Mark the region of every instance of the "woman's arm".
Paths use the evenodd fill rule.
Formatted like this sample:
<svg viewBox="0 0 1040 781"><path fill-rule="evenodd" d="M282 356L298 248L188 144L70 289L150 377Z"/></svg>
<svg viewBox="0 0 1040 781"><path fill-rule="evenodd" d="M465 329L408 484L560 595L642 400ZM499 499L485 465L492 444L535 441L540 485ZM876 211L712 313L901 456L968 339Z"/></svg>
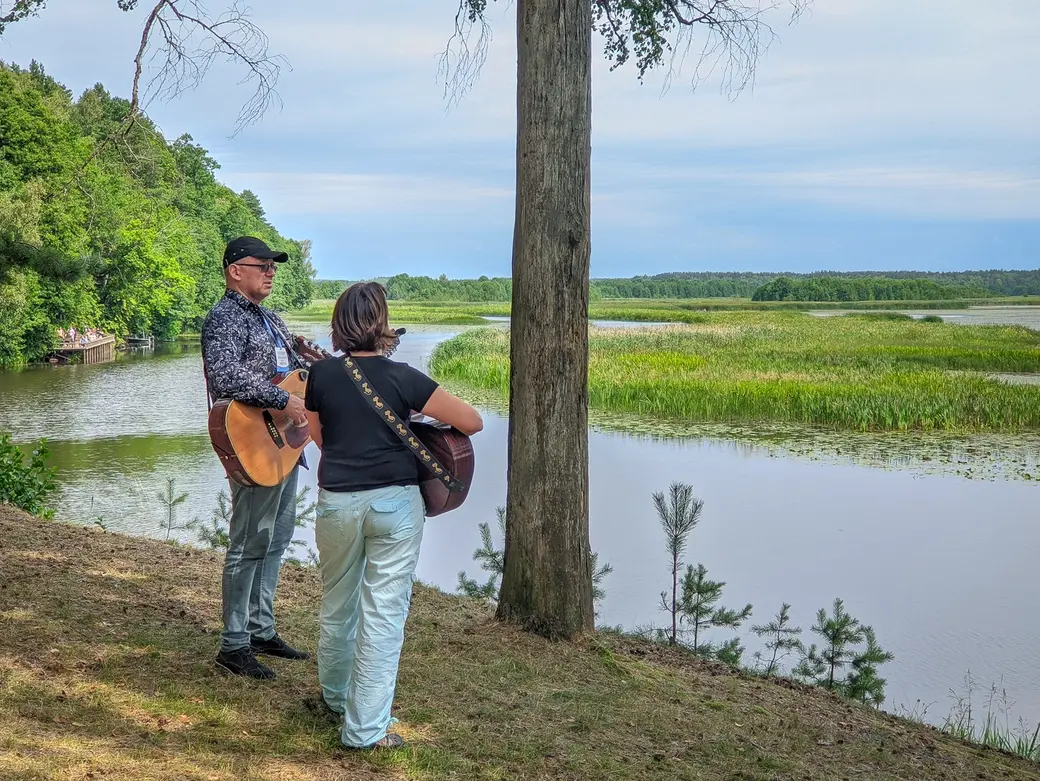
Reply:
<svg viewBox="0 0 1040 781"><path fill-rule="evenodd" d="M309 431L311 438L320 450L322 447L322 429L320 421L319 413L310 410L306 410L306 415L309 427Z"/></svg>
<svg viewBox="0 0 1040 781"><path fill-rule="evenodd" d="M482 430L483 426L482 418L475 408L438 386L420 412L425 415L452 426L467 435L472 435Z"/></svg>

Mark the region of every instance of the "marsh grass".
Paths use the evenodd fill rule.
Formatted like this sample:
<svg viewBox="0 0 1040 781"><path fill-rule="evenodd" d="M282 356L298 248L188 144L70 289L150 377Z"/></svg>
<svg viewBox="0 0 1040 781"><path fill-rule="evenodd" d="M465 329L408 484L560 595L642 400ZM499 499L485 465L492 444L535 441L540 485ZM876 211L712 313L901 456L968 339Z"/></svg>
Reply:
<svg viewBox="0 0 1040 781"><path fill-rule="evenodd" d="M594 409L691 422L805 424L859 430L1023 431L1040 428L1040 387L996 382L987 373L1040 373L1040 332L1017 326L961 326L870 314L822 318L794 312L699 313L690 324L648 328L590 329L589 402ZM508 333L500 329L476 329L437 346L429 365L436 376L504 394L508 392Z"/></svg>
<svg viewBox="0 0 1040 781"><path fill-rule="evenodd" d="M0 777L8 781L240 781L366 781L370 779L579 779L590 781L704 781L865 778L940 781L961 777L1038 781L1040 767L1002 753L987 751L813 688L745 675L660 646L602 632L577 643L551 643L497 623L481 603L417 585L408 624L394 712L411 748L371 755L340 750L336 724L303 704L317 692L316 664L273 660L278 680L260 683L222 676L212 666L220 627L220 558L213 553L36 519L0 504ZM314 569L285 567L276 604L280 632L297 645L314 650L322 583Z"/></svg>
<svg viewBox="0 0 1040 781"><path fill-rule="evenodd" d="M1009 697L1006 690L994 683L985 691L977 684L970 672L965 676L963 690L950 689L950 696L954 703L939 729L943 732L959 739L1018 756L1033 762L1040 762L1040 723L1031 728L1023 719L1012 720L1012 710L1015 704ZM896 710L901 717L922 724L928 723L930 710L936 703L924 703L918 699L914 706L903 706Z"/></svg>

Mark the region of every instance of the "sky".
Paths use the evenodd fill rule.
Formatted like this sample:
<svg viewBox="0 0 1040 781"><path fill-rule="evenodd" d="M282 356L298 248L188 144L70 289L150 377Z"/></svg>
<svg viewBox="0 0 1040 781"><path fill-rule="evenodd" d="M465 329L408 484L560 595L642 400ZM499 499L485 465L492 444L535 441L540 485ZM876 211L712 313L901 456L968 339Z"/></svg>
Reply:
<svg viewBox="0 0 1040 781"><path fill-rule="evenodd" d="M777 36L761 59L753 86L736 96L726 95L717 72L692 88L693 62L651 73L641 84L633 64L612 71L594 37L592 201L592 277L609 277L684 271L945 270L1040 268L1040 29L1040 1L991 0L980 13L977 1L960 0L819 0L792 26L783 7L769 17ZM146 109L168 139L188 132L220 162L219 179L237 191L252 189L283 236L313 240L313 262L320 278L358 279L403 273L460 278L510 275L515 167L515 2L489 2L492 35L486 61L472 86L454 102L441 58L453 32L457 0L398 0L391 2L251 0L251 17L270 37L270 50L289 60L278 84L281 105L235 136L236 115L249 94L239 69L217 63L199 88L171 102L152 101ZM11 25L0 40L0 60L26 65L34 58L76 95L100 81L114 94L129 96L134 56L147 8L122 14L113 0L50 0L39 17ZM211 12L232 0L207 0Z"/></svg>

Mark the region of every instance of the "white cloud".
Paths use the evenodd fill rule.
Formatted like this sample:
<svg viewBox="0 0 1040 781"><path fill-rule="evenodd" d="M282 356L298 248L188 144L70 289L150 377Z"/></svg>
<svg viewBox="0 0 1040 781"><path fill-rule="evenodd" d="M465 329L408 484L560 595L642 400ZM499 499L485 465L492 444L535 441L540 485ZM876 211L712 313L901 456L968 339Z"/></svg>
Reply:
<svg viewBox="0 0 1040 781"><path fill-rule="evenodd" d="M641 86L631 65L611 73L596 37L593 107L593 222L640 252L682 258L690 245L682 227L699 218L697 236L712 235L717 247L765 254L779 227L768 215L776 205L793 204L821 226L833 215L842 241L855 242L844 230L859 217L934 220L1040 220L1040 102L1034 98L1040 71L1040 1L992 0L981 10L970 0L817 0L812 12L791 28L782 13L774 19L780 37L761 61L755 88L729 101L711 80L691 94L685 72L662 94L663 73L652 74ZM513 181L515 118L515 4L502 0L489 4L494 36L480 77L458 105L448 106L438 60L453 30L457 0L397 0L393 3L284 2L252 0L256 21L270 36L272 51L285 53L293 64L280 85L285 108L228 142L243 89L235 86L239 72L217 68L200 90L172 104L151 106L150 113L170 136L186 131L216 154L229 186L257 191L271 219L308 230L308 214L324 227L313 238L334 244L345 234L336 217L363 215L352 227L351 242L376 241L378 214L396 224L457 211L508 249ZM119 14L110 0L97 0L106 10L86 11L84 0L51 0L39 19L12 26L0 43L0 57L25 64L34 56L76 92L101 79L113 92L125 94L142 13ZM455 257L457 249L447 237L441 250L428 241L422 249ZM801 254L806 238L801 234L787 251ZM996 226L991 236L1013 236L1013 227ZM612 250L600 244L597 258Z"/></svg>
<svg viewBox="0 0 1040 781"><path fill-rule="evenodd" d="M259 194L266 210L287 214L330 214L334 215L396 213L408 212L426 214L455 211L461 205L487 204L491 200L511 200L513 189L488 186L482 183L456 179L415 176L345 173L296 173L251 171L228 174L222 178L233 190L251 189Z"/></svg>
<svg viewBox="0 0 1040 781"><path fill-rule="evenodd" d="M839 165L828 166L813 165L791 168L732 166L727 167L671 166L667 168L641 164L628 169L628 186L633 189L657 188L662 192L710 190L715 209L727 209L735 202L797 201L832 207L838 206L908 218L991 220L1040 220L1040 171L929 167L913 165Z"/></svg>

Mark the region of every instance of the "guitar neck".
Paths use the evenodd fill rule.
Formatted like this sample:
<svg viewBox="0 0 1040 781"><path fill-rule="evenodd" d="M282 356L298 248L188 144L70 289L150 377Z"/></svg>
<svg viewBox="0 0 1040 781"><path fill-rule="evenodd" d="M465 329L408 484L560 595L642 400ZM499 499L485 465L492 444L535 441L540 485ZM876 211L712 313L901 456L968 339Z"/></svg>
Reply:
<svg viewBox="0 0 1040 781"><path fill-rule="evenodd" d="M303 337L294 334L292 336L294 344L294 348L297 355L307 368L316 361L334 357L333 354L327 351L314 342Z"/></svg>

